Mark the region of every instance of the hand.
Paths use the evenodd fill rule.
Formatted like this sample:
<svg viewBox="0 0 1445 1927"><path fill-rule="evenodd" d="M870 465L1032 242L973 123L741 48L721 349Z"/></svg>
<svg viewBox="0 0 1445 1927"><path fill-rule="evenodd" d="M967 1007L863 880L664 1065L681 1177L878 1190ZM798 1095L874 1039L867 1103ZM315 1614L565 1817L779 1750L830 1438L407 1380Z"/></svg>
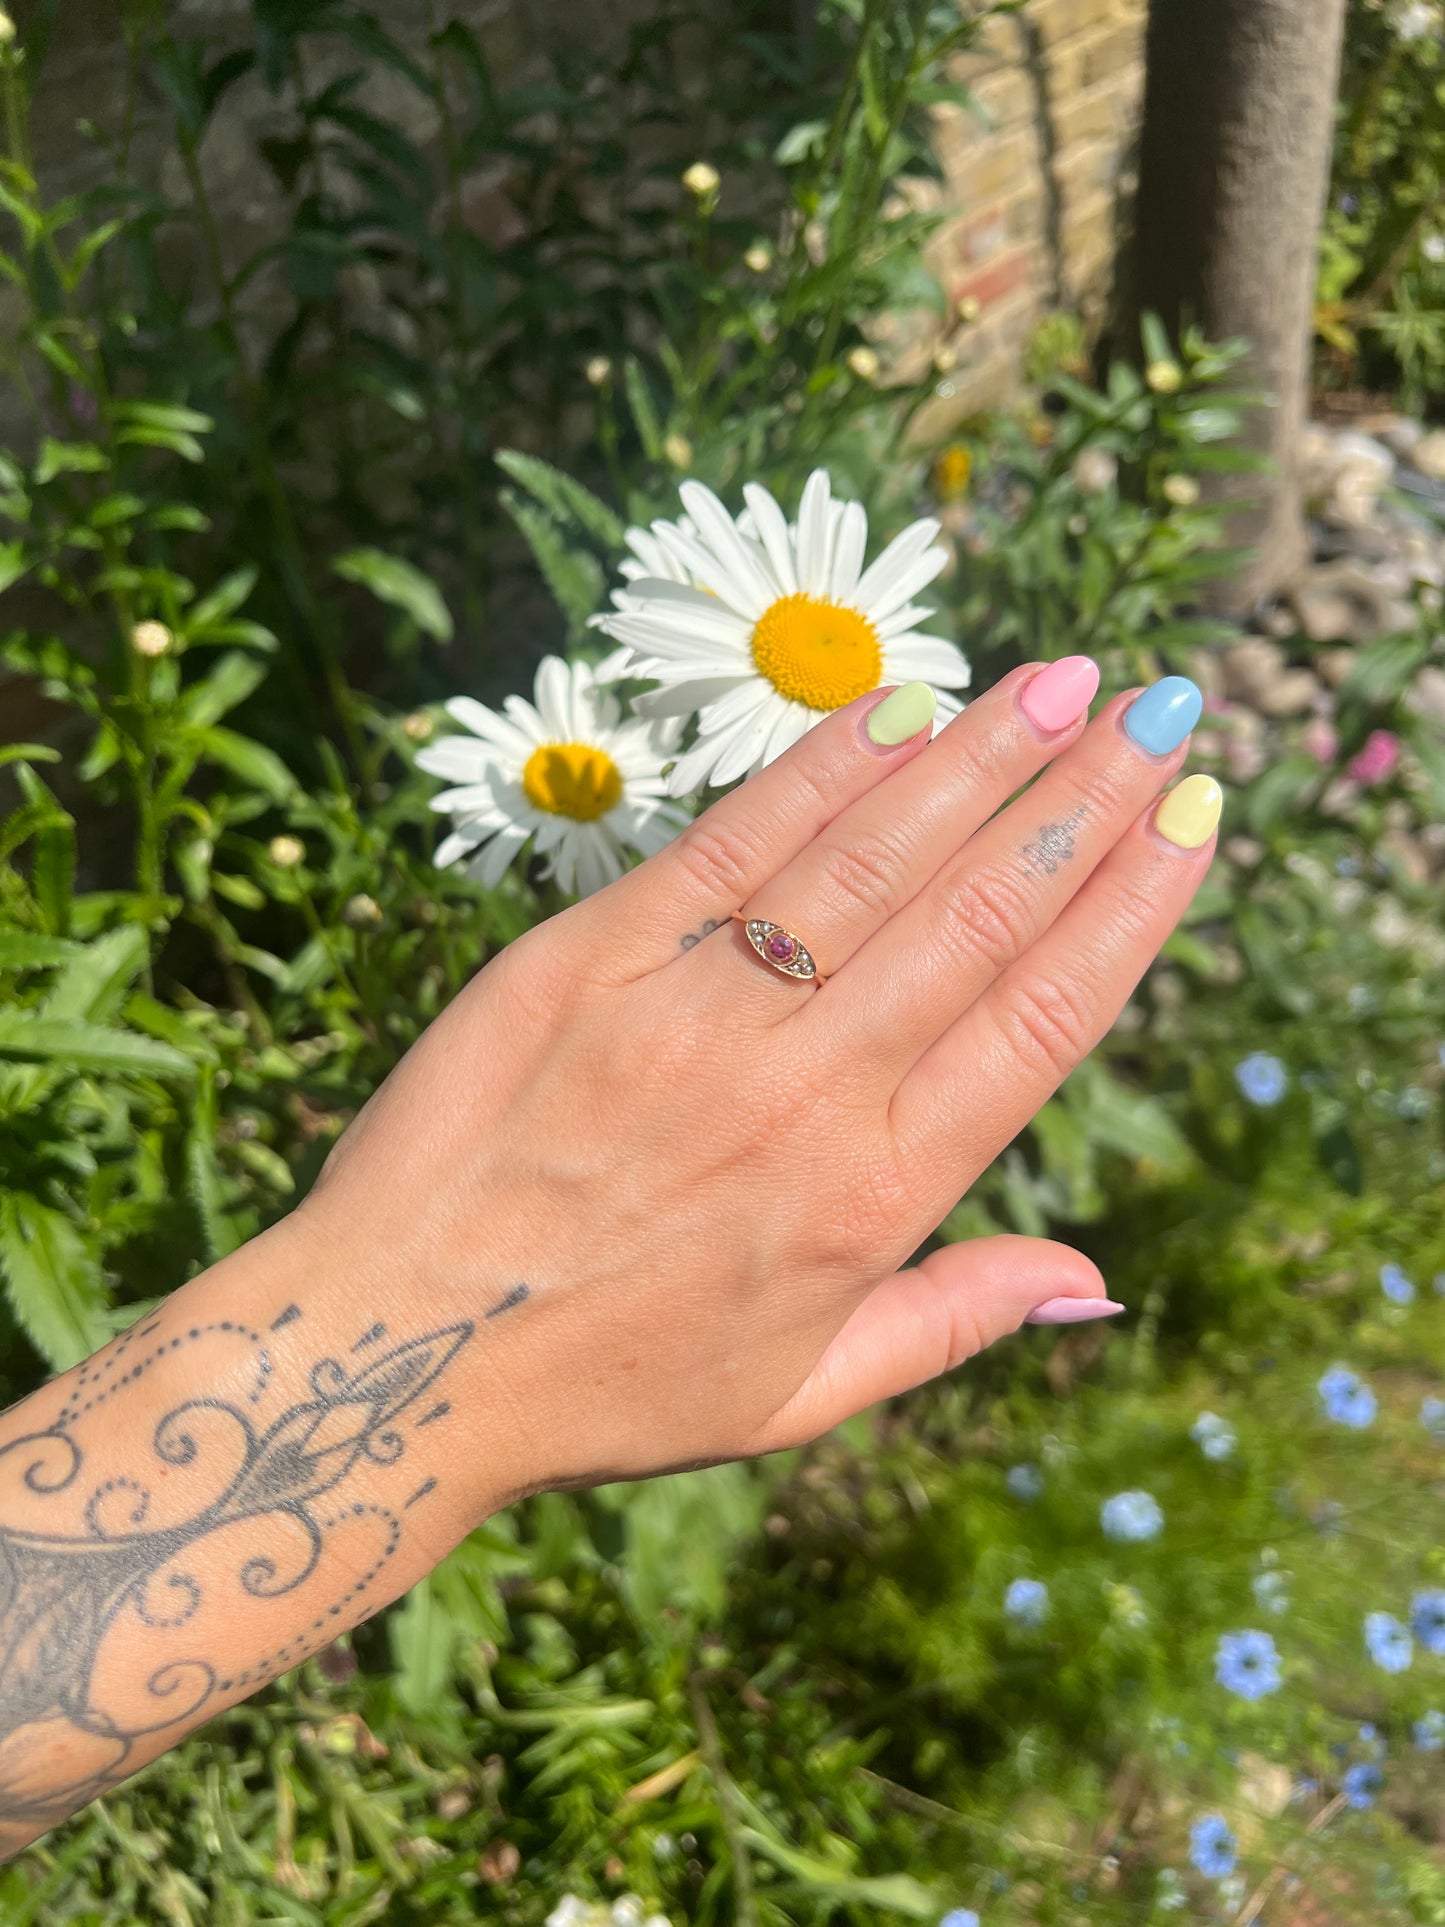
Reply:
<svg viewBox="0 0 1445 1927"><path fill-rule="evenodd" d="M896 748L870 739L879 691L839 711L624 879L529 933L494 959L416 1046L342 1139L295 1226L370 1316L476 1321L464 1472L488 1507L530 1488L597 1481L764 1452L807 1440L859 1409L957 1365L1053 1300L1052 1319L1108 1310L1095 1266L1063 1245L1008 1236L952 1246L898 1269L1106 1031L1195 891L1212 855L1218 788L1199 777L1156 815L1157 795L1181 764L1199 696L1180 678L1114 700L1086 727L1093 666L1079 659L1014 671L930 741L926 725ZM736 911L778 922L807 944L827 982L799 982L770 969L750 946Z"/></svg>

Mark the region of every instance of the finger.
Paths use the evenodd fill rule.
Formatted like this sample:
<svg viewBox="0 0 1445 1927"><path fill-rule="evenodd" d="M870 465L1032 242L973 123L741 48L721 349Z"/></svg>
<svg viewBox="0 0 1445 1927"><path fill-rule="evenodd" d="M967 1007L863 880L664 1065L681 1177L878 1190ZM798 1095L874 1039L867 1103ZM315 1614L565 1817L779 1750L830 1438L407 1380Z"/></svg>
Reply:
<svg viewBox="0 0 1445 1927"><path fill-rule="evenodd" d="M900 1084L889 1111L898 1156L906 1168L934 1173L934 1205L942 1216L969 1182L1029 1121L1052 1092L1103 1037L1195 894L1213 857L1222 796L1213 778L1193 775L1140 818L1052 926L980 999L925 1051Z"/></svg>
<svg viewBox="0 0 1445 1927"><path fill-rule="evenodd" d="M782 1449L804 1443L870 1405L940 1375L1018 1328L1038 1307L1062 1300L1073 1306L1097 1305L1095 1315L1108 1316L1113 1310L1097 1267L1081 1254L1062 1244L1010 1234L947 1246L882 1282L859 1304L801 1388L769 1424L762 1450ZM1056 1313L1045 1322L1072 1322Z"/></svg>
<svg viewBox="0 0 1445 1927"><path fill-rule="evenodd" d="M829 987L829 998L803 1014L825 1052L832 1036L846 1049L863 1020L881 1040L870 1067L892 1087L906 1069L1003 971L1038 939L1185 759L1189 731L1200 712L1200 692L1187 678L1171 677L1145 691L1120 695L1032 787L975 835L917 898L879 930ZM1172 717L1167 732L1149 731L1147 748L1132 731L1141 710L1146 724L1166 704Z"/></svg>
<svg viewBox="0 0 1445 1927"><path fill-rule="evenodd" d="M1042 668L1034 663L1010 674L955 719L918 756L838 814L789 863L769 875L742 907L744 915L778 923L801 939L824 977L838 970L868 938L921 891L966 839L1051 759L1078 739L1099 680L1097 667L1086 657L1071 657ZM758 977L757 994L776 994L772 985Z"/></svg>
<svg viewBox="0 0 1445 1927"><path fill-rule="evenodd" d="M786 752L705 811L664 848L599 895L566 912L568 924L580 941L607 955L620 980L634 977L671 961L729 918L764 881L785 865L842 810L926 749L933 725L935 698L927 683L909 683L896 690L876 689L818 723ZM868 725L888 739L907 729L901 740L874 741Z"/></svg>

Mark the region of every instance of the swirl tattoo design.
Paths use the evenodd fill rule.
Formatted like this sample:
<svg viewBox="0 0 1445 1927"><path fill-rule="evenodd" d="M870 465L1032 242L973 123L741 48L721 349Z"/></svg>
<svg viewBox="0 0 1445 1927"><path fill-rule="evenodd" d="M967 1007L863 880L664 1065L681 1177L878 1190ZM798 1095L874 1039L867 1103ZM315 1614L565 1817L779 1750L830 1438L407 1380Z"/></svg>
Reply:
<svg viewBox="0 0 1445 1927"><path fill-rule="evenodd" d="M406 1450L403 1426L432 1423L449 1411L444 1401L416 1418L408 1410L441 1378L475 1329L467 1320L385 1348L385 1326L374 1325L344 1359L326 1355L308 1366L305 1395L268 1418L277 1394L272 1352L261 1334L229 1321L173 1329L164 1312L138 1324L83 1368L49 1426L0 1442L0 1496L15 1495L0 1519L0 1846L11 1828L43 1829L128 1775L142 1739L194 1719L213 1700L262 1684L329 1641L343 1612L370 1588L401 1542L403 1513L436 1487L428 1479L395 1509L344 1488L359 1467L396 1465ZM168 1375L187 1387L211 1380L220 1389L183 1397L156 1421L132 1471L86 1486L86 1453L75 1435L98 1406L110 1407L101 1423L122 1419L125 1397L142 1377L158 1389ZM248 1655L238 1605L277 1599L308 1587L316 1611L284 1645ZM271 1326L275 1334L302 1316L291 1306ZM207 1541L204 1585L193 1554Z"/></svg>

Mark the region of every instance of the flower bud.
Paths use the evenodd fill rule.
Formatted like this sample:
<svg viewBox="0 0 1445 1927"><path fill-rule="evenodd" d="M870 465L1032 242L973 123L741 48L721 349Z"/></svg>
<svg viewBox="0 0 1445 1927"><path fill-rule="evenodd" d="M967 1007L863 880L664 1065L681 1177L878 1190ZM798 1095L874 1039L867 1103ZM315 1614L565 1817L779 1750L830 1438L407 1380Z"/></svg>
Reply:
<svg viewBox="0 0 1445 1927"><path fill-rule="evenodd" d="M1194 477L1183 474L1171 474L1164 479L1161 485L1161 491L1166 501L1177 507L1191 507L1198 503L1200 496L1200 485Z"/></svg>
<svg viewBox="0 0 1445 1927"><path fill-rule="evenodd" d="M764 242L758 241L749 246L743 257L745 265L755 274L763 274L771 267L773 259L772 249Z"/></svg>
<svg viewBox="0 0 1445 1927"><path fill-rule="evenodd" d="M282 833L273 837L268 846L268 854L272 862L282 869L295 868L304 861L306 852L303 842L297 836Z"/></svg>
<svg viewBox="0 0 1445 1927"><path fill-rule="evenodd" d="M145 658L155 659L165 656L173 648L174 638L169 628L158 620L146 619L136 624L131 631L130 644L135 653Z"/></svg>
<svg viewBox="0 0 1445 1927"><path fill-rule="evenodd" d="M694 452L691 444L687 438L679 433L672 433L666 437L663 446L663 452L670 463L679 468L686 468L691 465Z"/></svg>
<svg viewBox="0 0 1445 1927"><path fill-rule="evenodd" d="M13 20L4 8L0 6L0 49L7 47L15 40L17 30Z"/></svg>
<svg viewBox="0 0 1445 1927"><path fill-rule="evenodd" d="M716 168L707 162L701 160L692 164L682 175L682 183L697 199L702 200L716 194L720 186L720 176Z"/></svg>
<svg viewBox="0 0 1445 1927"><path fill-rule="evenodd" d="M425 743L434 735L436 726L434 718L423 709L411 713L404 720L402 726L403 733L410 742Z"/></svg>
<svg viewBox="0 0 1445 1927"><path fill-rule="evenodd" d="M348 900L342 911L343 921L350 927L360 930L377 928L383 921L383 912L373 897L365 893L357 893Z"/></svg>
<svg viewBox="0 0 1445 1927"><path fill-rule="evenodd" d="M595 388L601 387L609 378L612 372L612 362L610 357L601 354L590 357L585 366L585 373L588 383Z"/></svg>
<svg viewBox="0 0 1445 1927"><path fill-rule="evenodd" d="M861 345L853 348L846 357L847 365L856 377L865 382L873 382L877 379L880 368L879 356L871 347Z"/></svg>
<svg viewBox="0 0 1445 1927"><path fill-rule="evenodd" d="M1110 451L1098 446L1089 446L1080 451L1073 465L1072 474L1076 486L1085 496L1097 496L1105 493L1116 483L1118 471L1117 457Z"/></svg>
<svg viewBox="0 0 1445 1927"><path fill-rule="evenodd" d="M960 320L966 324L970 324L977 320L982 311L982 305L978 298L973 296L967 296L960 299L957 304L957 312Z"/></svg>
<svg viewBox="0 0 1445 1927"><path fill-rule="evenodd" d="M1183 372L1177 363L1171 360L1158 360L1149 363L1145 371L1145 380L1150 390L1161 395L1170 395L1179 392L1183 381Z"/></svg>

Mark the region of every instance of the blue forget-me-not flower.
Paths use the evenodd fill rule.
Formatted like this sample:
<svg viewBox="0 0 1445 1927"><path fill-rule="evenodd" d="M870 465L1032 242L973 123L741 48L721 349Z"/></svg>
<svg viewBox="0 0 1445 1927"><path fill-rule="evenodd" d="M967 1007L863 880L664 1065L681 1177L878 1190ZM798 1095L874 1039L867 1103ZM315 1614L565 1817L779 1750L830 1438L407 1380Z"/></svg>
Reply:
<svg viewBox="0 0 1445 1927"><path fill-rule="evenodd" d="M1256 1700L1278 1690L1281 1684L1280 1658L1272 1637L1263 1631L1252 1629L1222 1635L1216 1648L1215 1675L1217 1682L1236 1695L1248 1700Z"/></svg>
<svg viewBox="0 0 1445 1927"><path fill-rule="evenodd" d="M1017 1578L1007 1587L1004 1598L1004 1610L1010 1618L1025 1626L1036 1627L1044 1622L1050 1609L1050 1599L1047 1586L1043 1582L1030 1578Z"/></svg>
<svg viewBox="0 0 1445 1927"><path fill-rule="evenodd" d="M1222 1879L1231 1874L1237 1863L1237 1842L1224 1817L1218 1814L1202 1816L1190 1829L1190 1861L1199 1873L1211 1878Z"/></svg>
<svg viewBox="0 0 1445 1927"><path fill-rule="evenodd" d="M1364 1429L1373 1423L1378 1409L1378 1402L1373 1391L1356 1373L1343 1364L1334 1364L1320 1377L1317 1388L1326 1416L1334 1422L1355 1429Z"/></svg>
<svg viewBox="0 0 1445 1927"><path fill-rule="evenodd" d="M1364 1615L1363 1634L1366 1647L1373 1662L1387 1673L1399 1673L1409 1669L1413 1661L1413 1640L1407 1627L1392 1614L1382 1611L1374 1611Z"/></svg>
<svg viewBox="0 0 1445 1927"><path fill-rule="evenodd" d="M1107 1537L1122 1542L1141 1542L1155 1538L1163 1527L1164 1516L1158 1503L1149 1492L1135 1489L1115 1494L1102 1504L1100 1516L1102 1529Z"/></svg>
<svg viewBox="0 0 1445 1927"><path fill-rule="evenodd" d="M1241 1092L1249 1102L1259 1107L1272 1107L1282 1100L1288 1088L1288 1075L1286 1067L1279 1058L1265 1052L1254 1052L1235 1066L1235 1080Z"/></svg>

